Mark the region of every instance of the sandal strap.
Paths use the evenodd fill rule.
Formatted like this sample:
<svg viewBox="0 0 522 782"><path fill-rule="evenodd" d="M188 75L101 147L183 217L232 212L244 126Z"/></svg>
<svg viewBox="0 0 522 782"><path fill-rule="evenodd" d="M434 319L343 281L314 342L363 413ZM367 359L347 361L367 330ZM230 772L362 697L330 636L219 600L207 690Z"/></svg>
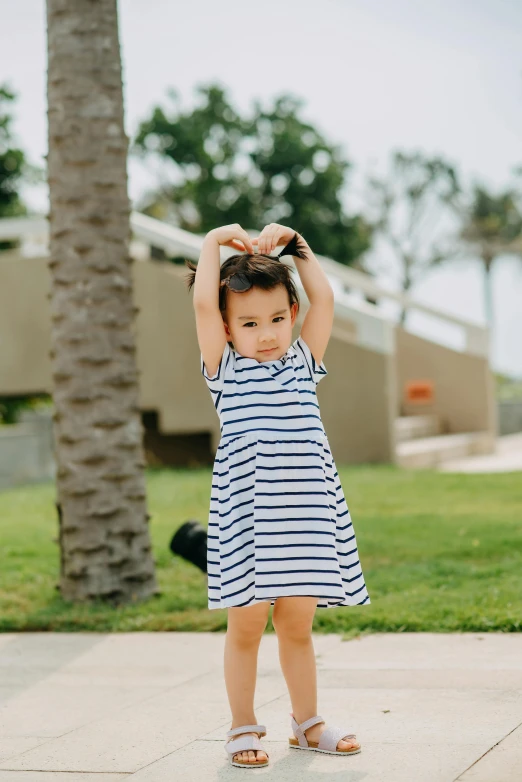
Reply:
<svg viewBox="0 0 522 782"><path fill-rule="evenodd" d="M232 737L244 733L250 733L254 732L259 734L259 739L266 734L266 726L258 724L256 725L246 725L235 728L227 731L227 736Z"/></svg>
<svg viewBox="0 0 522 782"><path fill-rule="evenodd" d="M337 745L341 739L345 739L356 738L355 734L349 734L341 727L334 725L326 727L319 738L318 748L333 752L337 751Z"/></svg>
<svg viewBox="0 0 522 782"><path fill-rule="evenodd" d="M292 714L290 714L292 721L292 729L299 742L299 745L303 747L308 747L308 741L304 731L316 724L324 722L324 719L318 715L310 718L299 725Z"/></svg>
<svg viewBox="0 0 522 782"><path fill-rule="evenodd" d="M231 740L227 741L225 745L225 749L231 759L235 754L251 750L264 751L268 758L269 756L257 735L247 734Z"/></svg>

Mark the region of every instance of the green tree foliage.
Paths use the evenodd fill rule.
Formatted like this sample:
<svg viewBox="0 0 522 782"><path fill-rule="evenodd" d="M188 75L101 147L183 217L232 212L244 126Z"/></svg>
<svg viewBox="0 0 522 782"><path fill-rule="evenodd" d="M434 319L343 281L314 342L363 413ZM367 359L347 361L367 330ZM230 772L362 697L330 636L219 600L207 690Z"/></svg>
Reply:
<svg viewBox="0 0 522 782"><path fill-rule="evenodd" d="M27 178L37 182L41 176L41 172L27 163L24 152L16 147L11 127L12 121L11 105L16 99L16 94L4 83L0 88L0 218L20 216L26 214L27 210L19 195L19 188L23 179ZM26 397L12 396L10 397L0 397L0 424L11 424L17 421L20 410L38 403L39 397ZM0 251L16 246L16 242L0 242ZM47 395L41 395L42 399L47 400L51 398Z"/></svg>
<svg viewBox="0 0 522 782"><path fill-rule="evenodd" d="M0 85L0 217L10 217L25 214L26 210L21 201L18 191L26 164L24 152L14 147L13 137L11 128L12 116L9 112L10 105L16 98L15 94L5 85Z"/></svg>
<svg viewBox="0 0 522 782"><path fill-rule="evenodd" d="M283 95L275 99L273 107L266 110L256 101L251 116L243 117L231 106L224 89L216 84L196 88L201 98L200 105L185 114L180 108L178 92L168 91L175 108L168 112L160 107L154 108L150 117L141 123L133 150L144 157L152 153L172 162L177 182L165 184L146 204L143 211L194 232L204 233L220 224L237 222L247 229L259 230L269 222L279 222L296 228L317 252L349 265L370 246L371 230L361 216L344 214L339 196L350 163L344 160L340 148L328 143L316 128L299 117L302 101L291 95Z"/></svg>
<svg viewBox="0 0 522 782"><path fill-rule="evenodd" d="M454 204L461 191L457 171L453 166L439 157L428 158L420 152L404 152L398 150L392 153L389 174L384 177L369 175L367 181L368 218L376 235L381 235L393 252L399 266L401 290L406 293L433 267L458 257L460 251L458 239L453 228L444 227L444 221L454 217ZM400 317L401 325L405 322L406 310L402 309Z"/></svg>

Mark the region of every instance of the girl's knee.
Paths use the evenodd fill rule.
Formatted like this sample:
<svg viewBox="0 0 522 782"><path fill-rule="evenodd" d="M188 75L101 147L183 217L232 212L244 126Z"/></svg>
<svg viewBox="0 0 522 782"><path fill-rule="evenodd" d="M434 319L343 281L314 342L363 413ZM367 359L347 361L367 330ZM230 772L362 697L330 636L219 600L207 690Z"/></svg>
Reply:
<svg viewBox="0 0 522 782"><path fill-rule="evenodd" d="M232 608L228 610L228 619L227 632L236 643L245 644L259 643L266 627L268 616L268 610L249 607L247 608Z"/></svg>
<svg viewBox="0 0 522 782"><path fill-rule="evenodd" d="M274 628L279 639L297 642L306 642L311 638L314 612L311 610L295 611L289 610L276 610L277 602L273 614L272 621Z"/></svg>
<svg viewBox="0 0 522 782"><path fill-rule="evenodd" d="M279 639L295 642L307 642L311 639L312 629L310 622L299 622L298 620L288 619L274 622L274 628Z"/></svg>

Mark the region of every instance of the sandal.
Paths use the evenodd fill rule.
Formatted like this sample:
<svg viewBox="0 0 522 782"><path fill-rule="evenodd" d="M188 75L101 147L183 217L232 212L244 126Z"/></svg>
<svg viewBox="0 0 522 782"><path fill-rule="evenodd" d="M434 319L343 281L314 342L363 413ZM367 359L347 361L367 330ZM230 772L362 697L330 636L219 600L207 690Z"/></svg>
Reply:
<svg viewBox="0 0 522 782"><path fill-rule="evenodd" d="M268 754L260 742L260 738L266 735L266 727L263 725L244 725L227 731L227 736L232 737L242 733L254 732L259 734L258 736L250 735L244 735L231 741L230 740L225 743L225 749L231 765L239 767L251 767L255 768L268 765ZM263 750L267 755L267 760L257 761L259 760L249 761L237 761L233 760L233 756L240 752L250 750Z"/></svg>
<svg viewBox="0 0 522 782"><path fill-rule="evenodd" d="M289 745L294 748L321 752L329 754L344 755L349 755L356 754L361 752L361 746L355 749L337 750L337 744L342 739L347 739L356 738L355 734L348 734L345 730L334 725L327 727L320 736L319 742L312 741L308 741L304 731L316 724L325 721L322 717L317 716L310 718L299 725L292 714L290 714L291 718L292 729L295 737L289 740Z"/></svg>

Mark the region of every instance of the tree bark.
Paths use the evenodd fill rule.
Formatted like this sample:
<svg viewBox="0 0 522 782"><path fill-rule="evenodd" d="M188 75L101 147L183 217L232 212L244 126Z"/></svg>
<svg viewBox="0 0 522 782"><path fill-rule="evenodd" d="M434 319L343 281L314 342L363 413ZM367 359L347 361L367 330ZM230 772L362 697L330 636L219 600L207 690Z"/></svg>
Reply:
<svg viewBox="0 0 522 782"><path fill-rule="evenodd" d="M59 588L64 600L83 601L96 598L119 604L144 599L157 592L149 532L144 469L143 428L141 421L134 327L135 316L129 248L130 232L126 165L128 141L124 131L121 67L116 0L47 0L48 54L48 172L50 193L51 355L54 391L54 433L57 467L57 497L61 562Z"/></svg>
<svg viewBox="0 0 522 782"><path fill-rule="evenodd" d="M484 281L484 301L485 319L491 334L493 329L494 321L493 286L492 279L492 274L493 258L488 255L483 255Z"/></svg>
<svg viewBox="0 0 522 782"><path fill-rule="evenodd" d="M408 295L412 286L413 280L407 275L403 277L402 284L402 294ZM398 321L400 326L405 329L406 323L408 313L408 309L405 307L401 307Z"/></svg>

